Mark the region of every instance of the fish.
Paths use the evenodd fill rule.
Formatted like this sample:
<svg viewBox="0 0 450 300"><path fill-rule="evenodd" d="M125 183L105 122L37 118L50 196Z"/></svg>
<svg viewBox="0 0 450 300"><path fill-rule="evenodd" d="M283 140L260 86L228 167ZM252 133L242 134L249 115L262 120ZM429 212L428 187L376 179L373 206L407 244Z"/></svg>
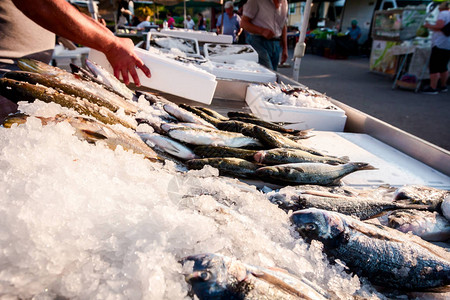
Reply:
<svg viewBox="0 0 450 300"><path fill-rule="evenodd" d="M117 112L120 108L118 106L104 98L97 95L95 95L84 89L62 82L58 79L54 77L48 76L41 74L22 71L13 71L5 74L3 78L7 78L19 81L27 82L31 84L38 84L53 88L61 92L72 96L77 97L83 98L94 104L105 107L113 112Z"/></svg>
<svg viewBox="0 0 450 300"><path fill-rule="evenodd" d="M228 120L230 121L223 121L217 124L216 127L220 130L241 133L247 136L254 137L255 137L253 130L254 124L251 124L240 121L232 120Z"/></svg>
<svg viewBox="0 0 450 300"><path fill-rule="evenodd" d="M153 134L138 132L138 134L144 142L148 144L152 148L156 146L166 152L176 157L181 159L188 160L198 158L195 154L191 149L184 145L174 140L169 137L153 133Z"/></svg>
<svg viewBox="0 0 450 300"><path fill-rule="evenodd" d="M251 113L243 112L233 111L231 111L227 113L227 115L229 119L236 118L248 118L259 119L260 121L260 118L255 115Z"/></svg>
<svg viewBox="0 0 450 300"><path fill-rule="evenodd" d="M9 115L3 120L2 127L6 128L10 128L15 124L19 124L17 125L24 124L25 124L29 115L19 112L18 112Z"/></svg>
<svg viewBox="0 0 450 300"><path fill-rule="evenodd" d="M54 102L64 107L71 108L81 114L91 116L100 121L107 124L120 124L126 127L134 129L136 128L136 124L119 117L107 108L99 106L90 102L83 98L76 98L66 94L57 92L56 90L43 86L34 85L29 83L14 80L6 78L0 78L0 94L14 102L23 101L34 102L36 98L47 103Z"/></svg>
<svg viewBox="0 0 450 300"><path fill-rule="evenodd" d="M296 163L262 167L257 170L256 174L265 180L272 181L276 183L283 183L291 185L294 184L309 184L328 185L337 183L342 177L359 170L374 170L375 168L369 164L361 162L353 162L339 165L331 165L320 163Z"/></svg>
<svg viewBox="0 0 450 300"><path fill-rule="evenodd" d="M196 296L199 300L212 299L239 299L243 300L258 299L276 300L311 299L318 300L331 299L328 293L305 278L300 278L280 269L268 268L246 264L241 261L234 258L218 254L207 253L194 255L183 258L180 262L183 267L186 282L190 284L191 289L189 293L192 297Z"/></svg>
<svg viewBox="0 0 450 300"><path fill-rule="evenodd" d="M209 123L214 125L216 127L218 123L222 122L220 120L215 118L196 108L195 107L184 104L183 104L178 105L182 108L195 114Z"/></svg>
<svg viewBox="0 0 450 300"><path fill-rule="evenodd" d="M199 106L195 106L195 108L196 108L215 118L221 121L227 121L230 119L222 115L216 111L206 107Z"/></svg>
<svg viewBox="0 0 450 300"><path fill-rule="evenodd" d="M261 147L262 145L259 141L253 138L245 136L241 134L217 130L204 130L189 128L176 128L168 131L169 136L183 142L190 144L198 145L223 146L239 148L244 147Z"/></svg>
<svg viewBox="0 0 450 300"><path fill-rule="evenodd" d="M379 218L381 224L398 230L405 233L409 232L418 236L427 241L434 241L434 242L450 240L450 222L443 216L436 212L425 211L408 209L409 210L399 210L391 212L386 218ZM388 219L383 222L384 219Z"/></svg>
<svg viewBox="0 0 450 300"><path fill-rule="evenodd" d="M112 74L99 65L92 61L86 59L85 63L89 70L102 82L106 85L112 88L116 93L120 95L124 98L129 100L133 100L136 96L128 87L119 80Z"/></svg>
<svg viewBox="0 0 450 300"><path fill-rule="evenodd" d="M202 158L219 157L232 157L244 159L248 160L252 160L254 155L258 151L252 150L236 148L221 146L198 146L194 148L194 153L198 155L198 156Z"/></svg>
<svg viewBox="0 0 450 300"><path fill-rule="evenodd" d="M236 158L205 158L201 159L195 159L189 160L185 163L189 169L202 169L204 166L209 165L219 170L219 174L223 175L227 175L235 177L251 178L254 177L254 172L258 167L257 165L242 159Z"/></svg>
<svg viewBox="0 0 450 300"><path fill-rule="evenodd" d="M270 122L265 121L260 119L250 118L237 117L233 117L232 120L242 121L242 122L254 124L268 129L282 133L297 134L295 133L300 132L302 131L297 131L293 129L288 129L280 125Z"/></svg>
<svg viewBox="0 0 450 300"><path fill-rule="evenodd" d="M64 70L57 68L36 60L22 58L17 61L17 64L21 70L53 76L61 81L61 82L72 85L85 90L99 97L106 99L119 107L124 109L125 113L130 114L135 114L138 110L136 104L104 88L103 86L96 83L83 80L79 77Z"/></svg>
<svg viewBox="0 0 450 300"><path fill-rule="evenodd" d="M188 128L202 130L211 130L211 127L195 123L186 123L182 122L180 123L167 123L161 124L161 129L165 132L167 133L168 132L172 129L181 128Z"/></svg>
<svg viewBox="0 0 450 300"><path fill-rule="evenodd" d="M441 205L445 197L450 196L450 191L435 188L419 185L406 185L397 189L394 194L394 200L397 201L415 203L420 203L430 205L436 209L434 210L440 210Z"/></svg>
<svg viewBox="0 0 450 300"><path fill-rule="evenodd" d="M301 162L317 162L331 164L344 164L349 162L348 156L341 158L329 156L321 156L315 155L305 151L299 149L279 148L275 148L273 149L265 150L261 150L256 153L254 157L255 161L259 163L272 165L275 164L300 163Z"/></svg>
<svg viewBox="0 0 450 300"><path fill-rule="evenodd" d="M450 196L446 196L443 201L442 200L441 207L442 214L449 222L450 220Z"/></svg>
<svg viewBox="0 0 450 300"><path fill-rule="evenodd" d="M184 122L200 124L211 128L215 129L215 126L196 115L182 108L175 104L170 104L168 103L163 105L164 110L168 113L176 118L180 121Z"/></svg>
<svg viewBox="0 0 450 300"><path fill-rule="evenodd" d="M72 63L70 63L71 73L77 76L86 81L91 81L99 85L100 85L107 90L116 94L121 97L123 97L121 95L116 93L116 91L109 86L106 85L101 81L94 75L89 71L76 65ZM138 95L135 96L138 98Z"/></svg>
<svg viewBox="0 0 450 300"><path fill-rule="evenodd" d="M414 235L408 234L380 225L376 225L361 221L349 216L334 212L312 208L294 212L290 218L294 228L306 242L310 243L314 240L321 242L325 253L331 261L337 259L345 263L346 267L359 276L366 277L372 284L402 290L420 290L441 287L450 284L450 254L442 248L425 241Z"/></svg>
<svg viewBox="0 0 450 300"><path fill-rule="evenodd" d="M278 132L256 125L253 129L254 136L260 140L264 145L270 149L273 148L288 148L299 149L316 155L323 156L327 156L316 150L302 145L298 142L290 139L284 136Z"/></svg>
<svg viewBox="0 0 450 300"><path fill-rule="evenodd" d="M295 195L292 195L289 199L285 197L272 197L268 199L272 202L276 204L282 209L286 211L295 211L310 208L315 208L338 212L346 215L350 215L358 218L361 220L365 220L376 217L386 211L391 211L403 209L425 209L427 208L417 205L408 205L396 203L388 200L377 200L358 197L350 197L341 195L321 193L315 193L301 192Z"/></svg>
<svg viewBox="0 0 450 300"><path fill-rule="evenodd" d="M36 118L40 119L42 124L46 125L53 122L54 123L68 122L75 130L75 134L80 140L84 140L90 143L104 142L110 149L115 150L120 145L124 150L128 150L134 153L143 155L148 159L155 162L162 160L154 150L147 145L138 137L125 132L116 130L92 118L82 117L75 117L59 114L53 117L44 117L36 116ZM26 122L29 116L25 114L20 113L10 116L7 122L12 125L13 123L22 124Z"/></svg>

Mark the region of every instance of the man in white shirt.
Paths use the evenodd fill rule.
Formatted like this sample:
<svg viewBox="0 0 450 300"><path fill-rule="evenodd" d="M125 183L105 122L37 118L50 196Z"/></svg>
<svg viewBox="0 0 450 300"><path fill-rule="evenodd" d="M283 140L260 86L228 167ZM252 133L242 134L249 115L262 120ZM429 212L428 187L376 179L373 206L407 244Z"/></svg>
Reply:
<svg viewBox="0 0 450 300"><path fill-rule="evenodd" d="M195 25L195 23L192 19L190 15L187 15L185 22L185 28L189 29L193 29Z"/></svg>

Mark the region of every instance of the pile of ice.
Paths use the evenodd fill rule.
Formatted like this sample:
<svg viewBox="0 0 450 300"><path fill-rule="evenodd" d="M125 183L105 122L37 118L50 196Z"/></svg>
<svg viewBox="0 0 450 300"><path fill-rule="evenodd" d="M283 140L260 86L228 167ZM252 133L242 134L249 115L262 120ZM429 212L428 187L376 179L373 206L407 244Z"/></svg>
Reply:
<svg viewBox="0 0 450 300"><path fill-rule="evenodd" d="M224 70L233 72L246 73L270 73L275 74L269 70L256 62L245 60L237 60L234 64L229 63L225 63L210 61L201 65L201 67L214 73L214 70Z"/></svg>
<svg viewBox="0 0 450 300"><path fill-rule="evenodd" d="M268 201L262 193L255 188L233 179L218 177L218 171L210 167L197 171L177 173L173 164L152 163L141 156L125 151L119 146L114 152L101 143L94 145L76 138L72 127L66 122L42 126L39 119L31 117L25 124L8 129L0 128L0 266L0 297L15 298L53 299L57 297L91 299L187 299L188 287L178 260L188 255L211 252L232 256L250 264L283 268L299 276L304 276L323 288L333 291L345 298L359 290L365 296L377 297L368 285L361 287L358 278L346 274L341 266L329 266L318 244L310 248L301 240L293 237L287 214ZM21 105L19 109L30 114L53 114L65 111L55 104L36 102L31 105Z"/></svg>
<svg viewBox="0 0 450 300"><path fill-rule="evenodd" d="M261 95L262 99L270 103L280 105L287 105L301 107L324 109L329 109L334 107L332 103L328 100L327 96L317 92L304 88L298 91L291 94L288 94L282 91L282 87L279 85L272 85L271 86L261 85L257 85L251 86L258 95Z"/></svg>
<svg viewBox="0 0 450 300"><path fill-rule="evenodd" d="M173 48L178 49L184 53L191 54L196 54L197 52L195 43L193 41L175 37L165 36L166 37L153 35L151 37L151 46L155 46L155 45L160 48L167 50L169 50Z"/></svg>
<svg viewBox="0 0 450 300"><path fill-rule="evenodd" d="M218 44L209 44L207 48L208 54L209 56L224 55L237 55L245 53L253 53L255 52L251 46L247 45L238 45Z"/></svg>

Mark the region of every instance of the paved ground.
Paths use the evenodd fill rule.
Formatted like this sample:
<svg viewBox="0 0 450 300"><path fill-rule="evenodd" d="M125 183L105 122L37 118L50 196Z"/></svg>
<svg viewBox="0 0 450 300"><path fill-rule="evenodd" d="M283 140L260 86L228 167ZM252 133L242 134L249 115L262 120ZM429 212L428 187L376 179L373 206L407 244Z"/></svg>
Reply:
<svg viewBox="0 0 450 300"><path fill-rule="evenodd" d="M317 91L325 93L331 97L414 135L430 142L445 149L450 151L450 92L433 95L424 95L405 90L391 90L392 80L391 78L369 72L369 59L365 57L351 57L345 60L333 60L308 53L302 60L299 76L299 82ZM292 68L279 68L279 72L292 78Z"/></svg>

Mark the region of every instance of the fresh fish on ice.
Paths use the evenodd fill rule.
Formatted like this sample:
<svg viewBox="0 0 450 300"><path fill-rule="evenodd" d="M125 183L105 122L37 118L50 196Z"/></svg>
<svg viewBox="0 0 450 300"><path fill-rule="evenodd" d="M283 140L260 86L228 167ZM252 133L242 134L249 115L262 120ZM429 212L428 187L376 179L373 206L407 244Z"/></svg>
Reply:
<svg viewBox="0 0 450 300"><path fill-rule="evenodd" d="M315 162L331 164L345 164L350 160L346 157L341 158L329 156L321 156L315 155L305 151L299 149L285 148L275 148L273 149L265 150L261 150L256 153L254 159L259 163L272 165L275 164L300 163L301 162Z"/></svg>
<svg viewBox="0 0 450 300"><path fill-rule="evenodd" d="M111 87L115 91L123 97L129 100L133 100L135 96L133 92L124 84L120 81L112 74L97 64L87 59L86 60L86 65L93 74L101 81L106 85Z"/></svg>
<svg viewBox="0 0 450 300"><path fill-rule="evenodd" d="M209 123L214 125L214 127L217 127L217 124L221 122L220 120L213 117L199 109L198 109L195 107L184 104L180 104L179 106L184 109L193 113L203 119Z"/></svg>
<svg viewBox="0 0 450 300"><path fill-rule="evenodd" d="M118 116L108 109L94 104L83 98L76 98L63 93L60 93L53 89L43 86L39 86L28 83L5 78L0 78L0 95L1 95L16 103L19 101L24 101L33 102L38 99L47 103L53 102L65 107L74 109L76 111L81 114L91 116L104 123L109 124L120 124L126 127L134 129L136 128L136 124Z"/></svg>
<svg viewBox="0 0 450 300"><path fill-rule="evenodd" d="M189 128L176 128L168 131L169 136L178 140L189 144L200 145L223 146L233 147L237 148L246 147L260 147L262 146L259 141L253 138L248 137L241 134L216 130L204 130Z"/></svg>
<svg viewBox="0 0 450 300"><path fill-rule="evenodd" d="M196 157L195 153L190 149L184 145L174 140L169 137L157 134L142 133L138 133L142 140L143 140L152 148L156 146L162 150L178 158L187 160L191 159L195 159Z"/></svg>
<svg viewBox="0 0 450 300"><path fill-rule="evenodd" d="M231 157L244 159L249 160L253 160L253 156L254 156L257 150L250 150L246 149L236 148L221 146L198 146L194 148L194 153L203 158L220 157Z"/></svg>
<svg viewBox="0 0 450 300"><path fill-rule="evenodd" d="M283 271L275 269L270 269L246 264L234 258L229 257L216 254L199 254L182 259L183 269L188 274L185 274L185 279L191 286L191 293L201 300L210 299L253 299L279 300L290 299L310 299L318 300L330 298L328 294L308 280L300 278Z"/></svg>
<svg viewBox="0 0 450 300"><path fill-rule="evenodd" d="M328 185L336 183L343 177L356 171L363 170L372 170L376 168L366 163L356 162L349 163L338 165L331 165L320 163L301 163L285 164L273 166L268 166L260 168L255 173L263 179L279 183L284 183L292 185L295 184L311 184Z"/></svg>
<svg viewBox="0 0 450 300"><path fill-rule="evenodd" d="M346 264L349 269L357 274L368 278L373 284L401 290L416 290L439 287L450 284L450 254L442 248L425 241L416 236L408 234L383 226L366 223L346 215L319 209L312 208L298 211L291 215L291 220L295 229L307 242L317 240L323 243L324 249L330 259L338 259Z"/></svg>
<svg viewBox="0 0 450 300"><path fill-rule="evenodd" d="M221 121L227 121L230 119L222 115L216 111L206 107L199 106L195 106L195 108L196 108L215 118Z"/></svg>
<svg viewBox="0 0 450 300"><path fill-rule="evenodd" d="M178 106L174 104L164 104L164 110L176 118L180 121L184 122L201 124L202 125L207 126L214 129L215 127L210 123L206 121L200 117Z"/></svg>
<svg viewBox="0 0 450 300"><path fill-rule="evenodd" d="M435 188L419 185L406 185L396 190L394 194L394 200L397 201L408 202L420 204L431 205L438 211L445 197L450 196L450 191Z"/></svg>
<svg viewBox="0 0 450 300"><path fill-rule="evenodd" d="M229 175L235 177L239 177L250 178L254 177L254 172L258 167L257 165L242 159L236 158L205 158L201 159L195 159L187 161L187 165L189 169L202 169L204 166L209 165L213 167L218 169L220 174L225 175Z"/></svg>

